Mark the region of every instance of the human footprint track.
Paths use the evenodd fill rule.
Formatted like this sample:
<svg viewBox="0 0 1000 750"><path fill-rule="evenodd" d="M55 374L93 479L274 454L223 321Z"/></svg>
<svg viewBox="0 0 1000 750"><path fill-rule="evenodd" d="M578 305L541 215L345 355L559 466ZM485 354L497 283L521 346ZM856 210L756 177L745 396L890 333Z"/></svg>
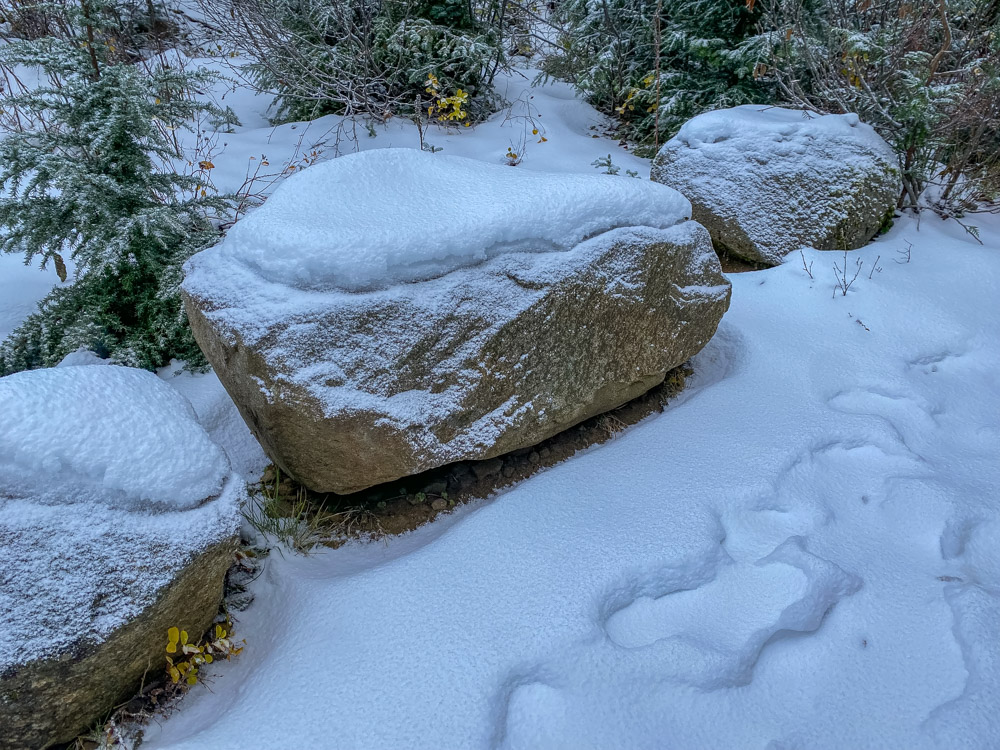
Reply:
<svg viewBox="0 0 1000 750"><path fill-rule="evenodd" d="M720 564L713 578L695 588L673 592L657 598L639 597L607 618L604 627L609 639L622 648L631 650L676 645L705 658L705 668L691 671L691 662L679 665L678 677L699 687L710 689L749 683L760 652L769 642L783 632L814 632L836 602L860 589L861 580L831 562L808 552L802 537L790 537L765 557L750 563L729 562Z"/></svg>

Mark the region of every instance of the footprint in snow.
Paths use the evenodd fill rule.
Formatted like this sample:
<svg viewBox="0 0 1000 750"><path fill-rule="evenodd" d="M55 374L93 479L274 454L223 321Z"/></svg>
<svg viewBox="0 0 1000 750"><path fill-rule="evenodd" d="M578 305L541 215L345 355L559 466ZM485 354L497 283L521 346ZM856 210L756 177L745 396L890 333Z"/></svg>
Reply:
<svg viewBox="0 0 1000 750"><path fill-rule="evenodd" d="M760 653L770 640L783 631L812 632L819 627L825 615L836 602L860 589L861 580L831 562L807 552L802 537L790 537L765 557L754 563L723 563L712 580L693 589L677 591L658 598L641 597L611 615L604 624L608 637L623 649L639 649L674 643L682 643L708 656L711 667L702 675L689 674L681 679L706 690L749 683Z"/></svg>

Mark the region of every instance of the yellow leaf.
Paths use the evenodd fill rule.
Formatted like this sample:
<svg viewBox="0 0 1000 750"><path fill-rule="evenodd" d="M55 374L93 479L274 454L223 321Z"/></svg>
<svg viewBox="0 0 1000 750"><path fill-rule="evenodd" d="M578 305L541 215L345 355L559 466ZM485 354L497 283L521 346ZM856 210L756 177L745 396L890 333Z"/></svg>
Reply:
<svg viewBox="0 0 1000 750"><path fill-rule="evenodd" d="M62 257L57 252L53 257L57 274L61 282L65 282L67 278L67 271L65 263Z"/></svg>
<svg viewBox="0 0 1000 750"><path fill-rule="evenodd" d="M206 170L212 170L215 166L211 161L205 160L201 160L203 161L199 161L199 168Z"/></svg>
<svg viewBox="0 0 1000 750"><path fill-rule="evenodd" d="M187 644L188 642L188 635L187 631L181 629L180 634L180 640L181 644Z"/></svg>
<svg viewBox="0 0 1000 750"><path fill-rule="evenodd" d="M188 685L192 685L196 684L197 680L197 677L195 673L192 673L188 676L186 681Z"/></svg>
<svg viewBox="0 0 1000 750"><path fill-rule="evenodd" d="M175 684L180 680L181 675L177 668L171 665L168 669L168 673L173 683Z"/></svg>

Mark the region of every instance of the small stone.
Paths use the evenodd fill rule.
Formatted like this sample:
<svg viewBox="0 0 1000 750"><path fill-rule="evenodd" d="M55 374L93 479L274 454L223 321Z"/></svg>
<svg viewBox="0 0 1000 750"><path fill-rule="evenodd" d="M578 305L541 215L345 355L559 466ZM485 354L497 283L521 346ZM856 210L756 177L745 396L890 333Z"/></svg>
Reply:
<svg viewBox="0 0 1000 750"><path fill-rule="evenodd" d="M503 475L505 478L509 478L513 476L515 472L514 466L509 464L503 467Z"/></svg>
<svg viewBox="0 0 1000 750"><path fill-rule="evenodd" d="M539 454L540 458L544 459L548 458L551 454L551 450L547 447L540 448Z"/></svg>
<svg viewBox="0 0 1000 750"><path fill-rule="evenodd" d="M443 498L436 498L431 505L432 509L436 511L440 511L444 510L448 508L448 501Z"/></svg>
<svg viewBox="0 0 1000 750"><path fill-rule="evenodd" d="M428 495L434 495L439 496L448 490L448 482L442 479L428 484L423 491Z"/></svg>
<svg viewBox="0 0 1000 750"><path fill-rule="evenodd" d="M540 459L540 453L536 451L532 451L528 457L528 461L533 465L539 464Z"/></svg>
<svg viewBox="0 0 1000 750"><path fill-rule="evenodd" d="M275 470L273 466L269 466L264 472L261 478L261 483L266 484L273 482L275 478Z"/></svg>
<svg viewBox="0 0 1000 750"><path fill-rule="evenodd" d="M500 473L503 467L502 459L497 458L496 458L471 464L471 468L477 479L481 481L491 478Z"/></svg>

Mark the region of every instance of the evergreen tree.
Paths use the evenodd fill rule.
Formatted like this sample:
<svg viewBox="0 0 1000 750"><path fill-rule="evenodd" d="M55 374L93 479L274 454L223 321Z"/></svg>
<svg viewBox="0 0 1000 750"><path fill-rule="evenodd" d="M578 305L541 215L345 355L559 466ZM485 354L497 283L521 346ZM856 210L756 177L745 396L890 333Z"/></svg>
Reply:
<svg viewBox="0 0 1000 750"><path fill-rule="evenodd" d="M770 86L756 76L761 60L766 60L770 49L766 38L757 36L756 29L761 9L744 0L568 0L558 6L557 15L564 22L563 53L546 61L545 70L553 75L571 79L595 106L609 113L616 112L628 126L628 136L661 142L676 132L686 119L706 110L767 101L774 95Z"/></svg>
<svg viewBox="0 0 1000 750"><path fill-rule="evenodd" d="M210 194L206 164L192 174L177 173L178 165L187 165L175 132L202 116L233 123L232 113L195 99L191 91L210 82L212 74L184 71L162 65L139 66L110 60L114 41L102 34L100 5L69 10L70 25L78 37L14 41L0 49L0 66L37 66L48 82L34 89L8 93L0 105L7 114L16 113L20 126L0 141L0 177L7 189L0 196L0 251L25 253L25 263L53 264L63 281L68 256L76 266L75 284L54 290L31 317L0 346L0 374L53 364L82 345L124 364L154 369L175 357L201 362L201 356L190 334L178 293L181 263L219 236L209 213L227 210L228 199Z"/></svg>

